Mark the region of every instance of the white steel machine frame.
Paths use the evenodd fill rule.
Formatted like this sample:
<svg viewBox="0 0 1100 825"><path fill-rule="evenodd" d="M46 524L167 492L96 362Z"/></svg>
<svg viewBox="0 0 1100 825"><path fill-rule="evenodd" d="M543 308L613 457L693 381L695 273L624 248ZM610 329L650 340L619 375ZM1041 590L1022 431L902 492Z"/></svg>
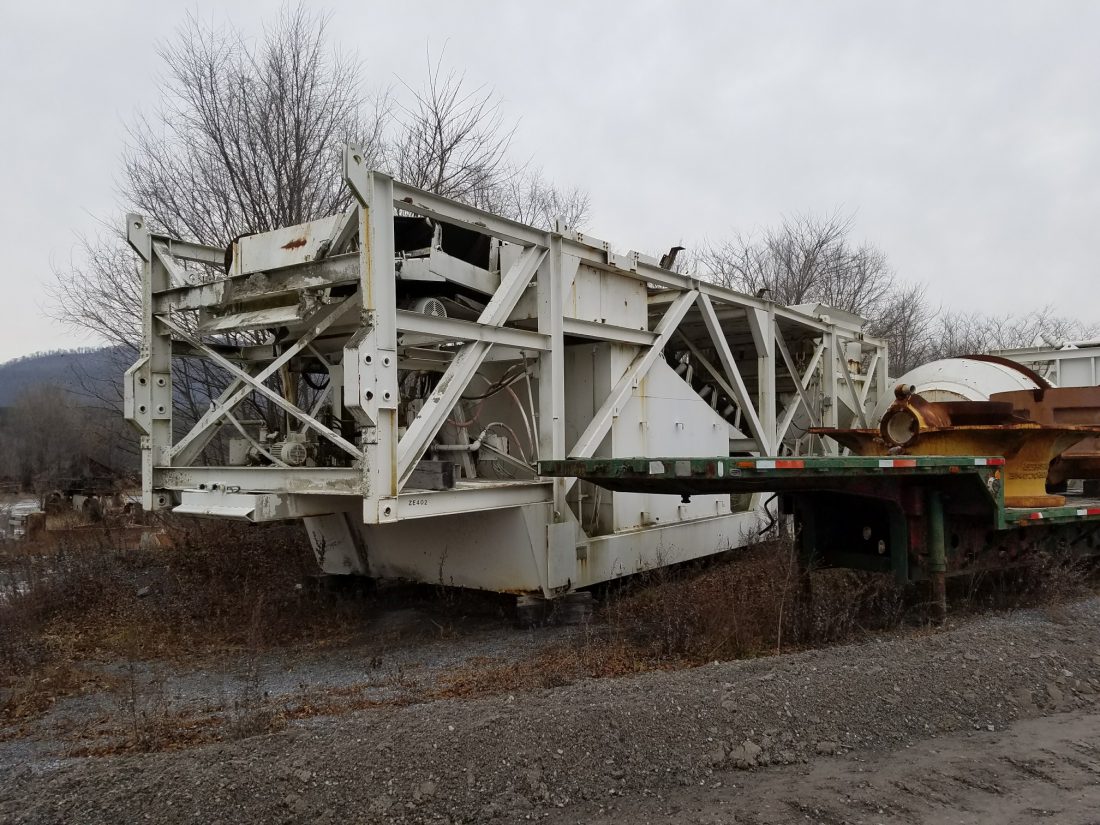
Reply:
<svg viewBox="0 0 1100 825"><path fill-rule="evenodd" d="M576 479L466 478L445 489L420 489L414 479L422 459L437 449L477 376L498 376L502 364L523 364L534 447L542 460L617 454L612 435L624 416L644 431L648 382L692 393L693 374L706 382L714 411L689 420L686 428L726 427L717 416L719 394L732 414L728 436L729 452L770 456L830 449L818 439L793 437L806 426L867 425L868 412L887 391L887 352L882 341L863 335L861 319L819 307L788 308L661 267L648 255L615 253L608 244L564 227L547 232L407 186L364 167L362 155L351 145L344 156L344 179L355 200L346 214L238 240L228 252L151 232L141 215L128 215L127 239L143 261L144 338L139 358L126 375L126 416L141 433L144 507L256 522L303 518L323 568L330 572L402 577L550 597L634 571L718 552L740 544L758 519L752 508L738 513L723 500L704 513L686 506L662 520L600 527L595 522L606 502L589 502ZM233 412L250 395L274 406L305 436L344 456L341 466L293 466L251 435ZM444 255L436 244L427 257L409 257L395 248L395 218L400 214L488 237L497 264L487 270ZM187 433L173 430L173 357L200 357L223 370L229 383ZM399 300L399 284L416 277L485 295L474 317L442 317L415 311ZM579 391L571 352L580 346L609 351L603 382L585 379L589 406L570 414L567 398ZM279 388L278 380L304 358L328 371L328 388L308 405ZM241 433L262 457L252 466L214 465L202 457L221 431ZM412 370L432 371L439 379L402 423L402 377ZM323 419L329 407L354 417L354 434ZM680 454L657 433L646 444L647 455ZM476 455L473 434L462 432L464 459ZM642 322L615 309L638 301ZM226 336L243 331L255 343L228 345ZM497 459L517 464L497 441Z"/></svg>

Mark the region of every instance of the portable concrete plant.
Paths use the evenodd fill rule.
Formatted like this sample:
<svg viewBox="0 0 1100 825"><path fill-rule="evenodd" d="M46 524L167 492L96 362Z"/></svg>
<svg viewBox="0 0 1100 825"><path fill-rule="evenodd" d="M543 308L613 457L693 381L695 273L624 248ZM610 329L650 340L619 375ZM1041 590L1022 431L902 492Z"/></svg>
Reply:
<svg viewBox="0 0 1100 825"><path fill-rule="evenodd" d="M788 455L837 451L807 427L863 426L887 388L885 344L864 334L862 318L820 306L785 307L672 271L644 254L615 252L609 244L567 228L544 231L404 185L367 168L355 146L345 150L343 175L354 201L346 213L238 239L226 250L159 235L139 215L128 215L128 239L143 261L144 337L140 357L126 375L126 416L141 432L145 508L252 521L302 519L325 572L422 581L548 597L634 572L726 550L755 533L761 496L695 495L688 502L662 494L611 492L577 479L539 477L537 461L590 457ZM181 381L180 360L225 375L197 420L185 422L173 412Z"/></svg>

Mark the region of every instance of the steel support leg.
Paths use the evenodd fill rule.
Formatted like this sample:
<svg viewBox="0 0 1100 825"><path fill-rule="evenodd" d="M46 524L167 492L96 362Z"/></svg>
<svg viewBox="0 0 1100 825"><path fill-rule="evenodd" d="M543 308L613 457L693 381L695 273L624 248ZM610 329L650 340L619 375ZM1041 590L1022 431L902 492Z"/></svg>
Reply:
<svg viewBox="0 0 1100 825"><path fill-rule="evenodd" d="M932 590L933 615L937 622L942 624L946 618L946 558L944 517L942 499L939 492L930 489L927 493L927 535L928 569Z"/></svg>

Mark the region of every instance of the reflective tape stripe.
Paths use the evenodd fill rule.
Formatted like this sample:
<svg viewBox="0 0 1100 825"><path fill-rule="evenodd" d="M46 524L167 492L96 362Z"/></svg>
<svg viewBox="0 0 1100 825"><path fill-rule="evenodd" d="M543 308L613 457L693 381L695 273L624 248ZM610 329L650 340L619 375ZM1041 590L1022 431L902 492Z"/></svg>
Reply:
<svg viewBox="0 0 1100 825"><path fill-rule="evenodd" d="M757 469L804 469L806 463L802 460L758 460L752 465Z"/></svg>

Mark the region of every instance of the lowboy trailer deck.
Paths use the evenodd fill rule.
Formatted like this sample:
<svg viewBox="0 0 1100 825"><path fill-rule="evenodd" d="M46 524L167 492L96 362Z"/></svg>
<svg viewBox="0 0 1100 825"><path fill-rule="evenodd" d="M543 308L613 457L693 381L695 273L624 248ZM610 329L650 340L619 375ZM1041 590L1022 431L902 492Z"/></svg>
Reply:
<svg viewBox="0 0 1100 825"><path fill-rule="evenodd" d="M771 491L778 497L780 511L793 515L801 558L806 565L844 567L893 573L898 583L931 580L936 606L945 611L945 576L1018 565L1046 549L1087 556L1100 551L1100 499L1068 496L1065 506L1021 509L1005 507L1002 457L912 456L889 458L851 456L809 456L800 458L678 457L601 459L571 459L539 462L540 475L573 477L613 491L690 496Z"/></svg>

